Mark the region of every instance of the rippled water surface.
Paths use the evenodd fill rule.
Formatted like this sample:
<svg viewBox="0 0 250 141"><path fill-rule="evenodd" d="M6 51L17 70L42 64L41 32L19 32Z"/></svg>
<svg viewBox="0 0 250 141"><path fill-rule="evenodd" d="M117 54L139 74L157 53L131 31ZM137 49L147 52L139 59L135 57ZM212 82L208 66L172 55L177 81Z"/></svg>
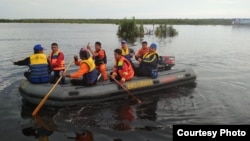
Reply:
<svg viewBox="0 0 250 141"><path fill-rule="evenodd" d="M79 48L85 46L89 41L93 45L96 40L101 41L108 55L109 64L112 65L113 61L113 49L119 47L119 39L116 37L117 25L101 24L0 24L0 54L1 58L0 63L0 101L1 105L0 110L0 141L11 141L24 140L29 141L42 139L52 141L61 141L76 140L76 137L88 140L92 138L96 141L163 141L172 139L172 124L250 124L250 37L250 26L192 26L186 25L178 26L174 26L180 34L176 37L172 38L161 39L151 36L146 36L143 38L149 42L157 42L159 46L158 51L160 55L174 55L176 58L176 66L173 68L185 68L190 67L194 68L197 74L197 85L193 87L184 87L174 88L154 93L149 93L138 97L143 101L142 104L136 105L132 99L122 99L100 103L89 104L84 106L59 108L46 107L41 110L38 118L32 119L30 115L34 107L22 101L17 88L23 77L23 73L27 68L13 65L10 61L21 59L27 56L32 52L32 48L34 44L40 43L48 49L44 51L48 54L50 50L50 43L57 42L60 48L65 54L67 63L74 54L78 54ZM136 50L140 47L141 40L139 38L137 42L130 46Z"/></svg>

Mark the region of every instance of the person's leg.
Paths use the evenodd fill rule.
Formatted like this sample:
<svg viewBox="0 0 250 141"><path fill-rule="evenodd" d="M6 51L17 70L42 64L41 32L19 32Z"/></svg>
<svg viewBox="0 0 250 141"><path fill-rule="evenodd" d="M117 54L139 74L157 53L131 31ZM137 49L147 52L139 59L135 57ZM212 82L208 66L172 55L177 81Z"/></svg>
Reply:
<svg viewBox="0 0 250 141"><path fill-rule="evenodd" d="M118 74L120 73L117 73L117 76L114 78L119 81L120 81L122 77Z"/></svg>
<svg viewBox="0 0 250 141"><path fill-rule="evenodd" d="M135 71L136 76L140 76L138 77L143 76L150 76L150 73L146 70L140 68L136 68Z"/></svg>
<svg viewBox="0 0 250 141"><path fill-rule="evenodd" d="M65 84L65 77L62 77L61 82L61 84ZM62 74L64 70L62 70L59 72L60 73L61 72ZM59 74L59 75L60 75L61 74Z"/></svg>
<svg viewBox="0 0 250 141"><path fill-rule="evenodd" d="M83 80L79 79L72 79L71 82L72 85L76 85L79 86L84 85L84 84Z"/></svg>
<svg viewBox="0 0 250 141"><path fill-rule="evenodd" d="M52 80L51 78L51 83L56 83L58 79L60 76L60 72L61 71L53 70L53 75L54 73Z"/></svg>
<svg viewBox="0 0 250 141"><path fill-rule="evenodd" d="M139 68L136 68L135 71L135 75L138 76L145 76L143 74L143 70Z"/></svg>
<svg viewBox="0 0 250 141"><path fill-rule="evenodd" d="M65 70L55 70L54 73L54 78L52 79L52 83L56 83L56 82L60 77L60 72ZM61 84L65 84L65 77L62 77L61 82Z"/></svg>
<svg viewBox="0 0 250 141"><path fill-rule="evenodd" d="M58 70L54 70L54 78L57 79L60 77L60 71Z"/></svg>
<svg viewBox="0 0 250 141"><path fill-rule="evenodd" d="M108 80L108 76L106 70L106 65L105 64L101 64L100 66L99 64L99 69L101 73L104 80L104 81Z"/></svg>

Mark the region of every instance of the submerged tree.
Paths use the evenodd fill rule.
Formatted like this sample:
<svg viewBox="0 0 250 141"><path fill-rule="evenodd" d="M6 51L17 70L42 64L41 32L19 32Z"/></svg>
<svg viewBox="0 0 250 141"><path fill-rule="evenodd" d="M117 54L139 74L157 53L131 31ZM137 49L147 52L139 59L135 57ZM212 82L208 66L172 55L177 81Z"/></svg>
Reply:
<svg viewBox="0 0 250 141"><path fill-rule="evenodd" d="M134 39L138 37L143 37L144 35L144 31L143 24L142 24L139 26L137 26L135 18L133 16L132 20L126 19L126 17L123 21L122 20L119 24L117 35L121 38L132 41L136 40Z"/></svg>
<svg viewBox="0 0 250 141"><path fill-rule="evenodd" d="M178 35L178 31L177 33L176 29L174 29L172 25L168 26L166 24L162 25L164 24L160 24L157 28L156 26L155 35L158 37L165 37L163 38L168 37L172 37Z"/></svg>

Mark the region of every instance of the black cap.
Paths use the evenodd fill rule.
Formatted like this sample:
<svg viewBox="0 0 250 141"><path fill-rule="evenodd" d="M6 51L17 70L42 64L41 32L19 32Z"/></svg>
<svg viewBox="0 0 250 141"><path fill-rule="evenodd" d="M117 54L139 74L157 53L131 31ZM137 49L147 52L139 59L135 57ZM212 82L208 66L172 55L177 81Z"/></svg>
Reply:
<svg viewBox="0 0 250 141"><path fill-rule="evenodd" d="M84 58L88 59L90 56L90 54L87 49L81 48L79 53L80 55L81 60L83 58Z"/></svg>
<svg viewBox="0 0 250 141"><path fill-rule="evenodd" d="M101 42L97 41L96 43L95 41L95 44L101 46Z"/></svg>
<svg viewBox="0 0 250 141"><path fill-rule="evenodd" d="M122 54L122 50L118 48L114 50L114 52L121 55Z"/></svg>

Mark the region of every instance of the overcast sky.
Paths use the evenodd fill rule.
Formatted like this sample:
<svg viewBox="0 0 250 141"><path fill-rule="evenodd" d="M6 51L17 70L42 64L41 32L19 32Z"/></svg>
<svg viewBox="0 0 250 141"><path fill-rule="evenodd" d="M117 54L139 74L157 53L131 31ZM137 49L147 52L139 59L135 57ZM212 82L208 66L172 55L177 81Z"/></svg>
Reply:
<svg viewBox="0 0 250 141"><path fill-rule="evenodd" d="M0 0L0 19L11 19L34 18L85 18L89 19L102 18L130 18L134 16L136 19L143 18L210 18L250 18L250 0Z"/></svg>

